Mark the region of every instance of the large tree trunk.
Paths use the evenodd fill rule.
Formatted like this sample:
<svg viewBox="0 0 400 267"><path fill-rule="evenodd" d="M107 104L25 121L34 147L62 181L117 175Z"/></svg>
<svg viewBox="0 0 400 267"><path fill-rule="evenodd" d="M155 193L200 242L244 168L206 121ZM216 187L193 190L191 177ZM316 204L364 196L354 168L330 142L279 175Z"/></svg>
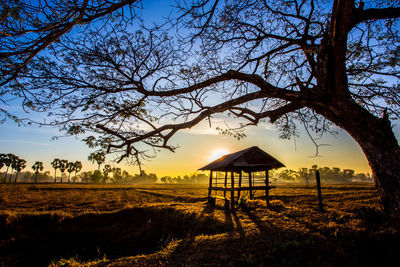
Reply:
<svg viewBox="0 0 400 267"><path fill-rule="evenodd" d="M392 130L390 122L386 115L381 118L376 117L350 99L337 104L335 108L324 109L327 112L322 112L326 117L349 133L361 147L366 156L373 173L376 186L381 199L383 208L386 213L400 215L400 148Z"/></svg>
<svg viewBox="0 0 400 267"><path fill-rule="evenodd" d="M347 78L346 67L347 36L353 25L354 0L335 0L333 6L332 16L329 30L329 34L324 37L317 55L317 60L316 77L318 85L315 92L316 96L315 102L311 101L308 106L327 118L346 131L351 135L360 146L366 156L373 173L377 189L381 199L384 210L388 213L400 215L400 148L391 128L390 122L385 114L382 119L375 116L357 104L350 96Z"/></svg>
<svg viewBox="0 0 400 267"><path fill-rule="evenodd" d="M375 123L371 121L364 129L352 129L349 132L359 144L367 158L374 175L375 183L383 205L385 212L400 215L400 148L396 139L390 126L390 122L381 120L380 123L376 123L377 119L375 119Z"/></svg>

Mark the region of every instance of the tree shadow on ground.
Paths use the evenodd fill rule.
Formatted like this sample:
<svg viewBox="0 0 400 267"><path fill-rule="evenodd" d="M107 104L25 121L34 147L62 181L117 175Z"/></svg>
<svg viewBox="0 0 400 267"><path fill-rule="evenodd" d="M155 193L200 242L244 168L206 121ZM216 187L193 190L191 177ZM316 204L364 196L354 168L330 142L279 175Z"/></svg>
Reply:
<svg viewBox="0 0 400 267"><path fill-rule="evenodd" d="M74 217L64 217L52 214L30 215L23 215L16 217L11 217L6 215L0 216L0 261L7 266L44 266L61 258L75 258L81 261L87 261L105 257L109 259L151 253L157 251L175 238L182 238L188 235L209 234L215 234L221 232L229 231L230 227L210 216L205 216L169 208L131 208L112 213L92 214L85 214Z"/></svg>

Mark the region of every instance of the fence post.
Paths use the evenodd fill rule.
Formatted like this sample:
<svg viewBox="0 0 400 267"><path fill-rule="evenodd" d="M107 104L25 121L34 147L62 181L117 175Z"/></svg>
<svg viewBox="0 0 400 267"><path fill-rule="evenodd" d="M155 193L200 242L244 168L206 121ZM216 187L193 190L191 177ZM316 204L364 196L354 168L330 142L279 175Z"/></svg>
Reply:
<svg viewBox="0 0 400 267"><path fill-rule="evenodd" d="M319 205L319 209L320 211L324 211L323 203L322 200L321 185L320 178L320 174L318 170L317 169L315 174L316 176L316 180L318 195Z"/></svg>

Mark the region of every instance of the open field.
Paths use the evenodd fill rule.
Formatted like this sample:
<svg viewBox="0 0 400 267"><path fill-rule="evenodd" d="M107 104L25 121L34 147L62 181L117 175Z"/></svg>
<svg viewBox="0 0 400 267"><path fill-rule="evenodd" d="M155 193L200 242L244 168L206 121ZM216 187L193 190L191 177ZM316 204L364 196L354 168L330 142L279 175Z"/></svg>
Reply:
<svg viewBox="0 0 400 267"><path fill-rule="evenodd" d="M316 188L297 185L282 185L271 191L271 207L267 210L262 192L257 192L255 200L249 201L234 213L224 210L222 201L218 200L216 209L206 205L207 188L203 185L142 185L138 186L118 185L14 184L1 184L0 189L0 266L92 265L105 266L149 265L160 266L200 265L241 266L248 265L271 266L395 266L400 264L400 219L381 214L376 189L370 184L328 185L322 188L326 212L317 211Z"/></svg>

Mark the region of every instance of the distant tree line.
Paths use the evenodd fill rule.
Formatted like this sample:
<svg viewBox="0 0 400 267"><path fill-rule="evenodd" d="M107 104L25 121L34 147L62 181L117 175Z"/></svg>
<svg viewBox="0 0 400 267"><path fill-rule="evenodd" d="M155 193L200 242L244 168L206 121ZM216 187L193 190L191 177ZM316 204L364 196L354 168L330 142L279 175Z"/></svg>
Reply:
<svg viewBox="0 0 400 267"><path fill-rule="evenodd" d="M64 159L55 159L50 163L54 170L54 174L52 177L49 171L43 172L44 167L42 161L36 161L32 166L33 173L28 171L22 172L26 167L26 160L23 159L11 153L5 154L0 154L0 169L5 168L5 172L1 173L0 180L4 183L17 183L19 177L25 182L58 182L62 183L66 181L69 183L81 182L86 183L102 183L125 184L146 184L160 182L160 183L179 184L208 183L209 176L201 172L190 175L180 176L163 176L159 178L153 173L148 174L142 170L140 174L136 174L132 175L118 167L113 167L107 163L101 170L101 166L105 161L105 156L103 152L97 151L89 155L88 160L98 165L97 170L91 171L86 171L78 174L82 169L82 163L78 161L71 162ZM327 182L335 182L372 181L373 179L369 174L357 173L351 169L341 169L337 167L320 167L314 165L310 168L299 168L297 171L289 169L285 169L281 171L271 171L270 177L276 181L301 182L308 184L315 181L315 171L320 171L321 180Z"/></svg>
<svg viewBox="0 0 400 267"><path fill-rule="evenodd" d="M186 184L197 183L207 183L209 178L208 175L206 175L202 173L197 173L190 175L186 175L182 177L180 176L173 177L169 176L164 176L160 178L160 182L165 183L175 183L179 184L182 183Z"/></svg>
<svg viewBox="0 0 400 267"><path fill-rule="evenodd" d="M303 182L307 184L311 182L315 181L315 174L318 169L322 181L329 182L336 182L371 181L373 180L369 173L355 173L355 171L351 169L341 169L337 167L319 167L316 165L314 165L310 168L301 168L297 171L289 169L286 169L275 174L274 177L282 181Z"/></svg>
<svg viewBox="0 0 400 267"><path fill-rule="evenodd" d="M70 161L63 159L55 158L50 164L54 170L54 174L52 177L49 171L43 172L44 166L42 161L36 161L31 167L33 172L26 171L21 173L21 171L26 168L26 160L23 159L11 153L5 154L0 154L0 170L5 168L5 172L0 172L1 181L4 183L17 183L19 177L24 182L48 182L61 183L65 182L72 183L78 182L91 183L154 183L158 181L157 175L152 173L148 174L144 171L139 174L132 175L118 167L112 167L107 163L101 171L100 169L101 165L105 162L105 156L103 152L100 151L89 154L88 160L98 165L98 169L94 171L88 171L78 174L82 169L82 163L79 161Z"/></svg>
<svg viewBox="0 0 400 267"><path fill-rule="evenodd" d="M158 179L156 174L152 173L148 174L144 171L140 174L135 174L133 175L122 169L118 167L113 167L107 163L102 170L98 170L82 172L80 176L81 181L85 183L102 183L125 184L141 184L156 183Z"/></svg>
<svg viewBox="0 0 400 267"><path fill-rule="evenodd" d="M26 168L26 161L13 154L0 154L0 169L6 166L6 171L1 173L3 183L10 182L16 183L19 176L23 182L48 182L61 183L65 182L72 183L78 182L87 183L102 183L125 184L146 184L159 182L164 183L207 183L209 177L203 173L175 177L165 176L158 178L156 174L152 173L147 173L142 170L140 174L133 175L118 167L113 167L106 163L101 170L102 163L105 163L105 154L101 151L97 151L92 153L88 156L88 160L93 163L97 164L97 170L81 172L83 164L79 161L69 161L65 159L55 158L50 164L55 171L52 177L49 171L42 172L44 168L43 162L37 160L31 167L33 172L28 171L20 172Z"/></svg>

